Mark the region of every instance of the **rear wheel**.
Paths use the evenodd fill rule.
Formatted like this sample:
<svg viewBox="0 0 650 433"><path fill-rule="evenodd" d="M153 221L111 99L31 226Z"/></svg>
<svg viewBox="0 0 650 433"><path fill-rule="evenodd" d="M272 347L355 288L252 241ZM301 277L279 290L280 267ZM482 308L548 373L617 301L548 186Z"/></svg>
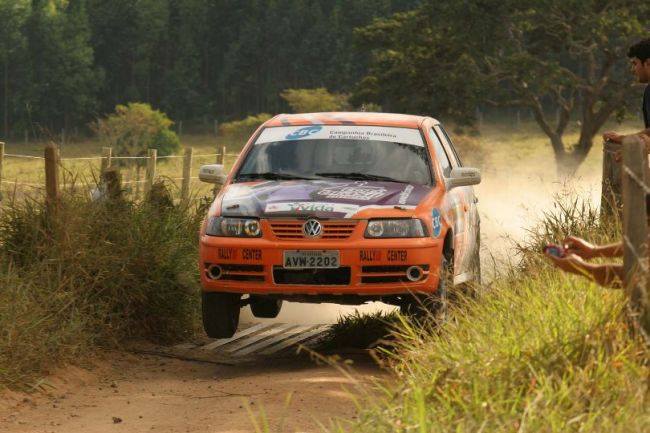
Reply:
<svg viewBox="0 0 650 433"><path fill-rule="evenodd" d="M239 294L216 292L202 292L202 314L204 330L209 337L214 338L228 338L233 336L236 331L239 322L240 308L240 301L241 295Z"/></svg>
<svg viewBox="0 0 650 433"><path fill-rule="evenodd" d="M254 316L260 318L273 318L277 317L281 309L283 301L280 299L276 299L263 296L253 296L253 294L250 298L250 304L251 310Z"/></svg>

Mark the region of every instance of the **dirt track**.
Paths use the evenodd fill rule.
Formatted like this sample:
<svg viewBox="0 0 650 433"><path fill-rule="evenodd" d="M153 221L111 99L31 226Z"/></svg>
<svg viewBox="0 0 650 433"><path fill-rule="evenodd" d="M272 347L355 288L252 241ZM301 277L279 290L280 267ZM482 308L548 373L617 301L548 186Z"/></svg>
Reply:
<svg viewBox="0 0 650 433"><path fill-rule="evenodd" d="M354 419L356 408L346 389L352 390L356 382L367 382L387 375L366 356L355 356L354 379L348 378L337 369L324 365L318 365L304 356L257 360L250 363L231 365L190 361L140 354L111 353L103 355L94 369L68 368L55 374L50 380L52 388L44 394L32 395L5 393L0 400L0 432L21 433L178 432L197 432L224 433L255 432L253 418L263 411L268 419L271 432L320 432L319 423L329 425L331 418Z"/></svg>

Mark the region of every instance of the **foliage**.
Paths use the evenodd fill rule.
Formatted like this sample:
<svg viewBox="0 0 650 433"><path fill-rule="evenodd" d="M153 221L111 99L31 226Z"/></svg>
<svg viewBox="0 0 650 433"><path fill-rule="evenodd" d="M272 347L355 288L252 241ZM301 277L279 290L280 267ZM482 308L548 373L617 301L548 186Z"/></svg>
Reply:
<svg viewBox="0 0 650 433"><path fill-rule="evenodd" d="M148 149L157 149L159 157L169 155L176 151L180 148L180 141L177 135L170 128L173 123L165 114L157 110L152 109L149 104L141 103L130 103L126 105L116 105L114 114L109 114L106 118L97 120L94 127L101 140L105 141L111 145L119 156L141 156L146 155Z"/></svg>
<svg viewBox="0 0 650 433"><path fill-rule="evenodd" d="M173 341L184 337L194 329L197 318L198 271L196 267L196 232L201 216L187 209L145 203L137 204L110 201L92 202L85 198L67 195L53 212L48 212L42 202L34 200L10 203L0 216L0 370L0 384L23 386L36 377L45 374L62 361L74 358L97 346L111 347L128 338L143 338L158 342Z"/></svg>
<svg viewBox="0 0 650 433"><path fill-rule="evenodd" d="M374 56L370 71L361 81L352 102L374 101L391 110L411 112L434 112L451 116L461 123L473 121L475 107L480 103L520 105L531 109L539 126L549 138L559 167L572 172L582 163L591 148L595 134L613 113L621 114L630 103L636 108L638 93L626 68L626 51L630 44L646 36L645 18L650 10L650 5L629 0L609 4L598 1L503 1L499 0L446 2L427 0L414 10L374 22L356 32L360 47L373 50ZM580 123L581 133L577 143L564 143L563 136L572 120ZM558 112L555 122L547 116L548 111Z"/></svg>
<svg viewBox="0 0 650 433"><path fill-rule="evenodd" d="M641 337L634 335L625 316L624 293L596 286L583 278L561 273L541 259L533 267L508 269L480 292L477 299L464 299L461 305L451 310L450 320L434 329L422 328L402 319L396 349L385 350L397 379L391 387L379 382L360 402L360 413L352 426L340 424L331 431L378 432L467 432L474 431L507 432L621 432L642 431L650 422L647 400L650 352ZM561 230L586 229L593 221L589 209L571 214L564 209L556 216L546 217L533 232L556 237ZM610 228L591 225L591 232L597 239L610 238Z"/></svg>
<svg viewBox="0 0 650 433"><path fill-rule="evenodd" d="M272 117L269 113L261 113L260 114L254 115L241 120L228 122L221 125L220 130L225 136L236 137L240 139L247 139L259 126Z"/></svg>
<svg viewBox="0 0 650 433"><path fill-rule="evenodd" d="M332 94L324 88L318 88L314 89L287 89L281 92L280 96L288 103L294 113L326 112L337 111L344 111L349 108L346 95L336 94Z"/></svg>
<svg viewBox="0 0 650 433"><path fill-rule="evenodd" d="M116 105L134 101L148 102L189 126L193 123L212 124L213 118L221 121L244 118L252 113L286 111L288 107L279 95L283 89L324 87L344 94L362 74L368 63L369 53L357 51L352 43L352 28L416 5L420 0L278 0L268 1L192 0L1 0L0 17L3 24L0 31L0 116L13 136L22 138L23 130L43 135L85 125L94 118L112 111Z"/></svg>
<svg viewBox="0 0 650 433"><path fill-rule="evenodd" d="M354 314L340 317L336 323L330 327L326 336L320 343L318 349L320 350L354 348L361 349L367 349L375 346L385 339L389 339L391 332L400 322L397 312L384 312L380 311L372 314L362 314L356 309Z"/></svg>

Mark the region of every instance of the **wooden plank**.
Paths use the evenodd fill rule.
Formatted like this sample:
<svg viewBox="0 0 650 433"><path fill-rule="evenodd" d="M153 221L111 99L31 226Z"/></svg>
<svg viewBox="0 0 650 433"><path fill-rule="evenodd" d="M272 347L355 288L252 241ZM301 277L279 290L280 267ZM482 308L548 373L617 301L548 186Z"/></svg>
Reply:
<svg viewBox="0 0 650 433"><path fill-rule="evenodd" d="M290 329L299 326L294 324L275 324L274 326L259 333L249 338L242 339L238 342L233 343L235 344L225 346L223 349L231 354L249 346L255 344L261 340L271 337L279 333L282 333Z"/></svg>
<svg viewBox="0 0 650 433"><path fill-rule="evenodd" d="M296 345L314 337L326 331L331 325L317 325L314 329L286 340L280 343L273 346L267 348L259 352L260 354L265 355L273 354L292 346Z"/></svg>
<svg viewBox="0 0 650 433"><path fill-rule="evenodd" d="M230 338L223 339L219 339L215 341L205 345L200 348L203 350L212 350L235 341L243 337L266 328L273 326L273 324L269 323L260 323L256 325L251 327L250 327L235 334Z"/></svg>
<svg viewBox="0 0 650 433"><path fill-rule="evenodd" d="M273 345L284 340L291 338L297 334L302 334L308 330L313 328L313 324L312 326L296 326L291 329L284 332L278 334L269 339L265 339L253 345L248 346L241 350L238 350L236 354L239 355L245 355L253 353Z"/></svg>
<svg viewBox="0 0 650 433"><path fill-rule="evenodd" d="M644 142L637 135L625 137L623 145L623 205L624 255L624 284L630 308L646 332L650 333L650 294L647 289L648 269L648 229L646 209L646 193L648 189L648 180L646 176L648 160Z"/></svg>

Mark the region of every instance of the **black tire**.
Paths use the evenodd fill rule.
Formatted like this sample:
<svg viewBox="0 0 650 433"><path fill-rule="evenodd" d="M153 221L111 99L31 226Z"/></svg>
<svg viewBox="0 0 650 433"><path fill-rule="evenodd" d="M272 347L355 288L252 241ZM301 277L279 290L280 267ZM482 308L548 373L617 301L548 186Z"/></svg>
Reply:
<svg viewBox="0 0 650 433"><path fill-rule="evenodd" d="M229 338L233 336L237 329L239 321L240 311L240 301L241 295L232 293L212 292L202 292L202 316L204 329L207 335L212 338Z"/></svg>
<svg viewBox="0 0 650 433"><path fill-rule="evenodd" d="M270 298L265 296L250 296L250 304L251 310L254 316L258 318L276 318L280 312L282 305L283 301L279 299Z"/></svg>

